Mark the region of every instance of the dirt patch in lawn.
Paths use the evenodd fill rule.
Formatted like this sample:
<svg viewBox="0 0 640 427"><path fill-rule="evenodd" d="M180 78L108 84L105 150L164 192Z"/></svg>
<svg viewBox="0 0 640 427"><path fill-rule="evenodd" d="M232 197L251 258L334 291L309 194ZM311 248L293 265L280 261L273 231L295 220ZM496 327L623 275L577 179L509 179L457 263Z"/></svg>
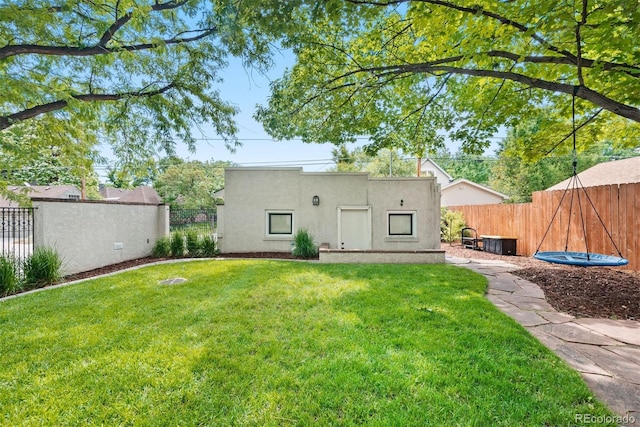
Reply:
<svg viewBox="0 0 640 427"><path fill-rule="evenodd" d="M512 273L536 284L541 287L547 300L556 310L579 317L610 318L640 320L640 272L599 267L577 267L556 265L543 262L530 257L514 256L502 256L463 248L457 245L442 244L447 256L478 259L501 260L517 266ZM65 281L88 278L163 260L156 258L147 257L120 263L65 277ZM256 258L293 259L290 253L263 252L261 253L244 253L224 254L224 258Z"/></svg>

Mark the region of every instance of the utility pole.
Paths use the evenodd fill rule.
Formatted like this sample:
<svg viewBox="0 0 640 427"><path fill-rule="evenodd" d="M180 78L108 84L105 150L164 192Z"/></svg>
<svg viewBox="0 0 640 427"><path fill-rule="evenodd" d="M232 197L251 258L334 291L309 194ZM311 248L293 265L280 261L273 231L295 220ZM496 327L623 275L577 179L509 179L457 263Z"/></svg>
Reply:
<svg viewBox="0 0 640 427"><path fill-rule="evenodd" d="M389 177L391 177L393 176L392 167L393 152L390 149L390 156L389 173Z"/></svg>

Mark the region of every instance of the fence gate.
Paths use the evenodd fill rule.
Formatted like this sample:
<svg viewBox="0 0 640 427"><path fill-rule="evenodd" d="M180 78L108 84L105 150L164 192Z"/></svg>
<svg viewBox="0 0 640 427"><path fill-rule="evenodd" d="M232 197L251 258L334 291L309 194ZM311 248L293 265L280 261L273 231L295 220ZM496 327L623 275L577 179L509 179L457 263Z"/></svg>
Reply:
<svg viewBox="0 0 640 427"><path fill-rule="evenodd" d="M22 263L30 256L33 251L34 233L34 223L33 208L22 208L2 207L0 210L0 256L13 260L16 264L18 274L21 279L22 273Z"/></svg>
<svg viewBox="0 0 640 427"><path fill-rule="evenodd" d="M201 235L213 235L216 228L217 217L215 208L186 209L170 207L170 231L183 231L196 230Z"/></svg>

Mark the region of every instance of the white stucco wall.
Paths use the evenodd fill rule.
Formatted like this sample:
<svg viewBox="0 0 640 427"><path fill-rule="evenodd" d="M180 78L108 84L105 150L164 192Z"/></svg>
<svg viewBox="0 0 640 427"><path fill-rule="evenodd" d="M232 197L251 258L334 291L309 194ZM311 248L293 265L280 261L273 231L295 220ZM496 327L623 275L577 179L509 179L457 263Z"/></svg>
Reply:
<svg viewBox="0 0 640 427"><path fill-rule="evenodd" d="M34 218L35 224L34 247L47 246L55 248L63 259L63 274L70 274L85 271L120 262L150 255L153 247L158 238L169 234L169 207L165 205L149 205L96 202L69 202L34 200Z"/></svg>
<svg viewBox="0 0 640 427"><path fill-rule="evenodd" d="M367 173L305 173L299 168L227 168L225 172L225 201L222 213L218 213L218 242L221 253L241 252L290 251L292 237L272 237L266 235L266 215L269 210L294 211L294 231L303 228L309 230L316 243L329 243L331 248L339 248L338 233L338 207L371 207L371 235L372 249L397 250L439 249L440 192L434 177L416 178L390 178L370 179ZM387 235L387 213L389 211L416 211L417 217L418 237L413 239L401 238L389 239ZM312 199L315 194L320 198L320 206L312 206Z"/></svg>
<svg viewBox="0 0 640 427"><path fill-rule="evenodd" d="M442 190L441 199L442 206L478 205L487 204L499 204L503 202L503 197L493 193L485 191L480 188L479 188L463 182L450 185Z"/></svg>

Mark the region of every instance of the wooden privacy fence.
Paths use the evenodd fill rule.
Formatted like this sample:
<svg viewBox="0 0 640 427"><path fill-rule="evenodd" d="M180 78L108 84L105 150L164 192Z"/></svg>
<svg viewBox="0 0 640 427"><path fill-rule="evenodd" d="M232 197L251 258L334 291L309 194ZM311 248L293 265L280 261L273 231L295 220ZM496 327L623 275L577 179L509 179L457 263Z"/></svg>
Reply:
<svg viewBox="0 0 640 427"><path fill-rule="evenodd" d="M629 260L627 268L640 271L640 183L633 184L611 185L586 188L586 193L596 209L594 210L582 189L575 191L573 197L573 208L570 209L571 191L567 192L561 205L559 205L565 190L534 192L531 203L453 206L449 209L463 212L466 225L475 228L479 235L499 235L517 237L517 255L531 256L535 253L550 223L556 209L560 208L539 251L567 251L587 252L598 253L619 256L613 242L617 246L623 257ZM611 235L613 243L598 218L598 214ZM586 231L587 238L585 242L583 227Z"/></svg>

